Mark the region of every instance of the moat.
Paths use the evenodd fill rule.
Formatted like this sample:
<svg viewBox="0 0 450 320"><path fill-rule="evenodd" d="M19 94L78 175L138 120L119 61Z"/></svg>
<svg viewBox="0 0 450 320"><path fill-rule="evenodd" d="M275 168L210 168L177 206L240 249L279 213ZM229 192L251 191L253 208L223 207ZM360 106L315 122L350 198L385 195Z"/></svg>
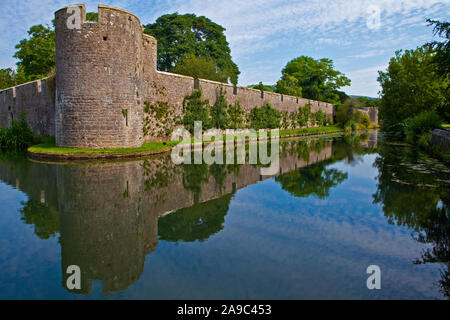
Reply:
<svg viewBox="0 0 450 320"><path fill-rule="evenodd" d="M135 161L59 164L32 162L22 155L0 154L0 299L447 299L449 294L450 202L450 168L410 146L389 142L376 131L358 135L284 139L280 141L280 172L272 177L262 177L258 165L173 165L169 154ZM377 264L381 270L381 290L368 290L366 268ZM81 290L67 288L67 267L75 264L81 269Z"/></svg>

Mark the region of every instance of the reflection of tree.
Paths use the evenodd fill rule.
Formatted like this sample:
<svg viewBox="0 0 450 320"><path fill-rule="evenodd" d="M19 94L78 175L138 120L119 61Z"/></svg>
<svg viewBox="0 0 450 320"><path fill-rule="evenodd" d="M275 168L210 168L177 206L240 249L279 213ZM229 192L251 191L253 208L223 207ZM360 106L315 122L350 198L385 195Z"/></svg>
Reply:
<svg viewBox="0 0 450 320"><path fill-rule="evenodd" d="M25 206L20 210L21 216L21 220L28 224L34 225L34 231L37 236L42 239L47 239L56 236L60 229L59 215L55 212L52 212L49 207L37 201L31 199L25 203L21 203Z"/></svg>
<svg viewBox="0 0 450 320"><path fill-rule="evenodd" d="M183 208L163 217L159 218L158 225L159 240L163 240L176 242L181 241L191 242L196 240L203 241L207 239L212 235L223 229L224 218L228 211L230 201L234 193L212 200L203 203L199 203L187 208Z"/></svg>
<svg viewBox="0 0 450 320"><path fill-rule="evenodd" d="M210 165L209 170L210 173L215 179L217 187L218 188L220 193L222 192L223 185L227 175L227 170L226 165L220 164L214 164Z"/></svg>
<svg viewBox="0 0 450 320"><path fill-rule="evenodd" d="M381 203L384 214L390 223L409 227L419 234L414 238L419 242L433 245L431 249L424 250L421 258L413 262L417 264L432 263L442 263L441 278L439 282L440 289L446 297L450 297L449 292L450 288L449 277L450 247L450 217L448 208L450 196L448 183L449 179L448 174L441 170L436 169L413 149L409 147L392 146L386 143L379 148L379 155L374 164L379 170L377 191L374 195L374 203Z"/></svg>
<svg viewBox="0 0 450 320"><path fill-rule="evenodd" d="M331 188L343 182L348 176L348 174L332 168L326 168L328 161L322 161L322 162L288 173L278 176L275 180L281 184L283 189L289 192L296 197L307 197L311 195L315 195L321 199L327 197Z"/></svg>
<svg viewBox="0 0 450 320"><path fill-rule="evenodd" d="M184 188L193 192L194 196L195 202L197 202L201 193L202 189L202 184L208 182L208 173L209 175L208 165L204 163L200 164L185 164L181 165L183 169L183 182Z"/></svg>

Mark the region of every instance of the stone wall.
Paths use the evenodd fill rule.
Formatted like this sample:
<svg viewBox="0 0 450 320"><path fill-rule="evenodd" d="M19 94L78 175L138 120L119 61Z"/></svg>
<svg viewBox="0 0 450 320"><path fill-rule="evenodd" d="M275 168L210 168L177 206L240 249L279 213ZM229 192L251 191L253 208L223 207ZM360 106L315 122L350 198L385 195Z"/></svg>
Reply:
<svg viewBox="0 0 450 320"><path fill-rule="evenodd" d="M438 146L442 151L446 152L450 151L450 130L446 129L445 130L441 129L436 129L432 131L431 138L431 143L436 146Z"/></svg>
<svg viewBox="0 0 450 320"><path fill-rule="evenodd" d="M0 127L8 127L12 119L19 120L22 112L24 112L24 115L30 127L35 134L44 135L49 135L54 136L55 129L54 106L54 98L46 79L41 79L0 91Z"/></svg>
<svg viewBox="0 0 450 320"><path fill-rule="evenodd" d="M370 107L368 108L364 108L356 109L360 112L369 116L370 121L375 124L378 124L378 109L374 107Z"/></svg>
<svg viewBox="0 0 450 320"><path fill-rule="evenodd" d="M6 90L0 94L0 125L7 126L10 118L16 116L16 110L24 109L27 113L27 118L34 132L42 134L55 135L57 146L64 147L96 148L134 147L140 146L144 141L165 140L177 125L175 120L182 117L182 106L185 96L192 93L195 89L201 89L204 98L209 100L210 105L215 103L221 88L226 92L227 103L233 104L239 101L247 113L254 107L269 103L280 111L293 112L310 103L312 113L322 110L329 119L334 115L334 108L332 104L263 91L158 71L156 67L157 51L157 42L155 38L144 34L139 19L131 13L121 9L103 5L98 6L98 22L86 21L86 11L84 5L72 5L79 10L81 24L79 29L67 27L67 21L73 18L73 13L64 8L55 12L56 50L56 102L54 107L44 80Z"/></svg>

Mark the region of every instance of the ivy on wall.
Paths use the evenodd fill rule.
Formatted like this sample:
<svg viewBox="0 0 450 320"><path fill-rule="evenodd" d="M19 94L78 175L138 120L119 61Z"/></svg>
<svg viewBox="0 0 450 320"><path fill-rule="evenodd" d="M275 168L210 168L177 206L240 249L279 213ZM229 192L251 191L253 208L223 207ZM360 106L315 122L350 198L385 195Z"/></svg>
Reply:
<svg viewBox="0 0 450 320"><path fill-rule="evenodd" d="M296 112L280 111L274 108L270 103L266 103L262 106L247 110L243 108L239 101L233 104L228 104L225 96L226 93L221 87L214 105L210 105L209 100L202 98L202 93L201 89L194 90L191 94L186 95L183 101L183 106L180 111L176 112L177 108L171 105L162 97L160 101L154 102L144 101L143 106L143 133L145 137L149 135L159 138L165 138L170 136L176 126L182 126L193 134L195 121L202 121L202 130L207 130L211 128L226 129L252 128L256 130L263 129L273 129L278 128L285 129L293 129L318 125L321 126L331 123L322 110L315 113L311 112L311 103L301 107ZM154 84L153 88L159 95L166 96L165 88L159 88Z"/></svg>

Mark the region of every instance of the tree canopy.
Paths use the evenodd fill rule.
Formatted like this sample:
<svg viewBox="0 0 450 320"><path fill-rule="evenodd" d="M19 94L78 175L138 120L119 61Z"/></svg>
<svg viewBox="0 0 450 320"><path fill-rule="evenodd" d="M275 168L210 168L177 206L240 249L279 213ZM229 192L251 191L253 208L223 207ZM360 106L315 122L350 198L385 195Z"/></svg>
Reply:
<svg viewBox="0 0 450 320"><path fill-rule="evenodd" d="M15 72L14 70L10 68L5 68L7 69L0 69L0 90L6 88L11 87L15 85Z"/></svg>
<svg viewBox="0 0 450 320"><path fill-rule="evenodd" d="M227 75L217 69L216 61L212 58L208 57L199 57L192 54L188 54L181 58L175 67L171 69L172 72L197 78L205 79L227 83L228 79Z"/></svg>
<svg viewBox="0 0 450 320"><path fill-rule="evenodd" d="M271 92L275 92L276 88L274 85L265 85L261 82L259 82L259 84L252 85L248 85L247 87L261 90Z"/></svg>
<svg viewBox="0 0 450 320"><path fill-rule="evenodd" d="M171 72L186 55L192 55L205 58L214 59L217 65L218 73L224 75L225 79L230 80L232 84L237 84L239 72L237 65L232 61L230 48L224 33L225 29L204 16L197 17L195 14L187 14L181 15L177 13L163 15L158 18L155 23L147 24L144 29L144 33L154 36L158 41L158 50L157 65L160 70Z"/></svg>
<svg viewBox="0 0 450 320"><path fill-rule="evenodd" d="M305 98L334 103L339 102L339 95L337 91L339 88L350 85L350 79L340 72L334 69L332 60L325 58L317 60L307 56L301 56L292 60L282 69L282 77L276 84L277 92L297 96L301 96Z"/></svg>
<svg viewBox="0 0 450 320"><path fill-rule="evenodd" d="M44 26L40 24L31 27L28 32L29 37L20 41L15 47L17 50L13 57L18 59L17 65L24 74L28 81L38 79L44 77L55 65L55 33L54 29L48 26Z"/></svg>
<svg viewBox="0 0 450 320"><path fill-rule="evenodd" d="M413 50L397 51L395 57L391 58L386 72L379 71L379 75L378 80L382 88L382 96L379 114L384 129L389 130L408 118L425 111L437 111L444 119L449 117L447 104L445 94L449 84L448 77L444 77L439 75L437 66L434 62L434 51L426 45Z"/></svg>
<svg viewBox="0 0 450 320"><path fill-rule="evenodd" d="M0 89L9 87L30 81L42 78L48 75L55 66L56 60L56 46L55 41L54 20L51 25L45 26L41 24L32 26L28 31L28 37L20 41L15 47L17 49L13 57L17 59L17 70L13 70L12 68L0 69ZM87 21L97 21L98 17L97 13L90 12L86 14Z"/></svg>
<svg viewBox="0 0 450 320"><path fill-rule="evenodd" d="M435 50L436 54L434 59L438 66L438 74L445 76L449 74L450 64L450 44L449 40L450 36L450 23L433 20L428 19L429 26L434 26L433 31L434 35L446 39L443 41L435 41L428 44L431 48Z"/></svg>

